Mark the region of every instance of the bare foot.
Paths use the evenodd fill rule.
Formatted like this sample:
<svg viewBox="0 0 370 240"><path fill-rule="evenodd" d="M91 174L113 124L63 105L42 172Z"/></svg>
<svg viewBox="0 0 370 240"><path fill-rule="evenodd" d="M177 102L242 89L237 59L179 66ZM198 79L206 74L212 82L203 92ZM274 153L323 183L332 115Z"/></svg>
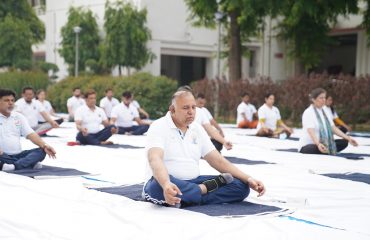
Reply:
<svg viewBox="0 0 370 240"><path fill-rule="evenodd" d="M101 145L111 145L114 143L111 141L103 141L102 140Z"/></svg>

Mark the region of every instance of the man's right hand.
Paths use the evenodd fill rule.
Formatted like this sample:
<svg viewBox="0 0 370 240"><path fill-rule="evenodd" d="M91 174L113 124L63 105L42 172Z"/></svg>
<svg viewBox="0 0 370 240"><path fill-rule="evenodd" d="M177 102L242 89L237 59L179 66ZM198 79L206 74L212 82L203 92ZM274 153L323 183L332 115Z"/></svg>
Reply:
<svg viewBox="0 0 370 240"><path fill-rule="evenodd" d="M163 193L166 203L170 205L174 205L181 202L181 198L177 197L178 195L182 195L182 194L178 187L174 184L170 182L167 182L163 187Z"/></svg>
<svg viewBox="0 0 370 240"><path fill-rule="evenodd" d="M88 135L88 131L87 128L83 128L81 132L83 136L87 136Z"/></svg>

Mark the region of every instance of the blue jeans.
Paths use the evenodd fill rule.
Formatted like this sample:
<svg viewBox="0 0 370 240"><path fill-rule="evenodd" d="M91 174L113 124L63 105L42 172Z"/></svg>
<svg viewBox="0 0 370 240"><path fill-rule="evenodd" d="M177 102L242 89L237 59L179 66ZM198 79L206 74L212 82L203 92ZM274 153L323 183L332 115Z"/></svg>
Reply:
<svg viewBox="0 0 370 240"><path fill-rule="evenodd" d="M23 169L28 168L33 168L36 163L43 161L46 155L45 151L43 149L39 148L34 148L36 149L26 150L21 152L21 153L13 155L9 155L4 153L0 156L0 161L1 163L12 164L15 166L15 170Z"/></svg>
<svg viewBox="0 0 370 240"><path fill-rule="evenodd" d="M127 132L132 132L133 135L143 135L149 129L149 125L135 125L131 127L118 127L119 131L118 130L118 134L125 134Z"/></svg>
<svg viewBox="0 0 370 240"><path fill-rule="evenodd" d="M116 128L115 127L114 125L109 125L100 131L96 133L92 134L87 134L89 135L85 136L80 132L77 134L76 139L78 141L82 144L85 145L100 145L102 141L106 141L108 139L112 136L112 131L111 133L112 128Z"/></svg>
<svg viewBox="0 0 370 240"><path fill-rule="evenodd" d="M202 195L200 188L198 185L205 181L217 177L212 175L200 176L191 180L181 180L174 177L170 175L170 181L176 185L180 190L183 195L177 197L181 197L181 202L182 206L193 205L218 204L226 203L239 202L243 201L249 194L250 190L249 186L238 179L234 178L232 182L220 188L215 191ZM163 193L163 189L153 176L146 184L144 188L144 192L145 200L149 201L156 204L168 206L165 202Z"/></svg>

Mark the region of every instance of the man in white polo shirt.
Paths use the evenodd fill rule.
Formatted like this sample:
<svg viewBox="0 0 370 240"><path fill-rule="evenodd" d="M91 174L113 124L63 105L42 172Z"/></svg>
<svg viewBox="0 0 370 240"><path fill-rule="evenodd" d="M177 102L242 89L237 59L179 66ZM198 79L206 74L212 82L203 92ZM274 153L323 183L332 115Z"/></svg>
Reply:
<svg viewBox="0 0 370 240"><path fill-rule="evenodd" d="M258 116L257 111L254 105L249 102L250 98L249 94L247 93L243 93L242 96L242 102L238 105L237 110L237 120L236 125L237 123L238 128L256 128L258 123Z"/></svg>
<svg viewBox="0 0 370 240"><path fill-rule="evenodd" d="M148 156L147 181L144 187L144 196L146 200L156 204L167 206L180 206L207 204L215 204L242 201L248 196L251 188L258 192L259 196L265 193L265 188L262 182L254 179L241 171L227 160L215 149L205 131L202 127L194 121L196 110L196 105L194 97L190 91L178 91L173 96L171 105L166 116L154 121L149 129L148 134L147 152ZM199 162L201 158L205 159L211 167L222 173L220 176L200 176Z"/></svg>
<svg viewBox="0 0 370 240"><path fill-rule="evenodd" d="M199 94L197 95L196 104L197 104L195 120L193 120L203 126L207 133L210 137L213 144L219 152L223 149L223 145L228 150L232 149L232 144L231 142L226 140L225 138L222 130L209 111L205 107L206 100L204 95L203 94Z"/></svg>
<svg viewBox="0 0 370 240"><path fill-rule="evenodd" d="M32 129L29 125L27 119L21 114L13 110L14 108L15 94L12 90L0 89L0 171L9 171L30 168L38 168L42 166L40 163L45 157L47 153L51 158L55 158L56 151L44 142ZM34 149L22 151L20 140L20 136L26 137L39 147Z"/></svg>
<svg viewBox="0 0 370 240"><path fill-rule="evenodd" d="M113 108L112 113L111 124L115 124L118 128L118 134L143 135L149 129L149 124L141 120L137 109L132 103L132 92L127 91L122 94L122 102L118 105ZM138 125L134 125L134 121L137 122Z"/></svg>
<svg viewBox="0 0 370 240"><path fill-rule="evenodd" d="M112 141L107 141L117 130L114 125L110 125L108 120L105 114L104 110L96 106L96 92L93 90L88 90L85 94L86 104L78 108L75 114L75 118L76 126L79 132L76 137L77 141L84 145L103 145L112 144ZM104 125L104 129L100 130L101 123Z"/></svg>
<svg viewBox="0 0 370 240"><path fill-rule="evenodd" d="M77 87L73 89L73 96L68 99L67 102L67 106L69 117L69 121L72 122L74 121L74 115L77 109L81 106L85 105L85 101L82 96L81 91L82 90L78 87Z"/></svg>
<svg viewBox="0 0 370 240"><path fill-rule="evenodd" d="M32 87L25 87L22 91L22 98L18 99L15 103L15 110L25 116L31 128L35 130L35 132L41 135L52 128L56 128L59 127L58 123L54 121L46 111L42 104L34 98L34 91ZM47 123L43 123L39 124L39 115L41 115Z"/></svg>
<svg viewBox="0 0 370 240"><path fill-rule="evenodd" d="M115 106L119 104L119 101L115 98L113 96L113 90L109 88L107 90L106 88L105 94L106 96L100 100L100 106L105 112L109 120L111 118L111 114L112 110Z"/></svg>

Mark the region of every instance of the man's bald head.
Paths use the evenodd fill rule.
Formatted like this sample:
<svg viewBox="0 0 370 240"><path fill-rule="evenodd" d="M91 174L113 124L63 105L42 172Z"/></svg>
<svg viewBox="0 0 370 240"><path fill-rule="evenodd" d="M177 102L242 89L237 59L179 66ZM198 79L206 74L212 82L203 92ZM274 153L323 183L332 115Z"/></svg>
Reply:
<svg viewBox="0 0 370 240"><path fill-rule="evenodd" d="M179 90L181 91L177 91L173 94L171 102L171 106L175 107L176 103L179 100L177 99L188 97L192 97L194 98L193 94L191 92L183 90Z"/></svg>
<svg viewBox="0 0 370 240"><path fill-rule="evenodd" d="M175 123L182 126L187 126L194 121L195 114L196 110L196 104L195 99L192 93L188 91L185 91L182 90L175 92L172 97L171 104L169 109L171 113L171 115Z"/></svg>

